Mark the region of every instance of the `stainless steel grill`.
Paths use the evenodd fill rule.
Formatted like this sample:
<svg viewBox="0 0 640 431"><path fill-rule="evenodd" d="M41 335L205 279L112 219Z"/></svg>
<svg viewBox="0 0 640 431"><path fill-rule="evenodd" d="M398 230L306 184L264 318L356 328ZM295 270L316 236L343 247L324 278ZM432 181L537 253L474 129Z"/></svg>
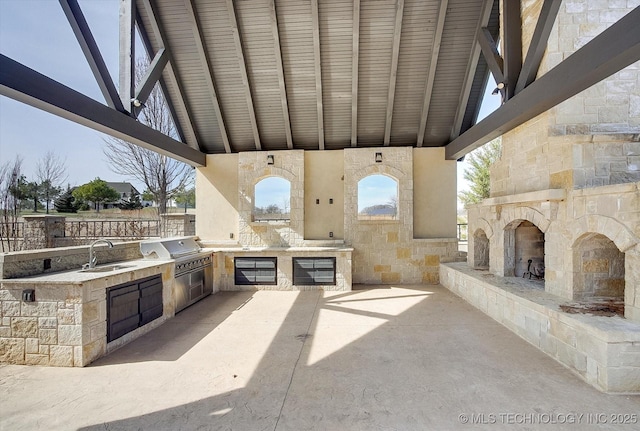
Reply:
<svg viewBox="0 0 640 431"><path fill-rule="evenodd" d="M176 237L142 241L139 246L144 259L175 260L175 275L173 293L176 313L212 293L213 287L212 253L201 249L194 237Z"/></svg>

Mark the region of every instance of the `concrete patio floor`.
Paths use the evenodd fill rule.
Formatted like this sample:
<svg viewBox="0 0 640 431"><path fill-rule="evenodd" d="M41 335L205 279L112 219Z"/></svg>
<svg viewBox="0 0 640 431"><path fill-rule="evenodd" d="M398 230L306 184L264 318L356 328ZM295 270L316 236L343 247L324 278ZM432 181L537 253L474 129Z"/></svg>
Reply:
<svg viewBox="0 0 640 431"><path fill-rule="evenodd" d="M555 361L440 286L384 286L344 292L223 292L209 297L179 314L160 327L86 368L54 368L0 365L0 430L428 430L478 429L639 429L640 396L601 394Z"/></svg>

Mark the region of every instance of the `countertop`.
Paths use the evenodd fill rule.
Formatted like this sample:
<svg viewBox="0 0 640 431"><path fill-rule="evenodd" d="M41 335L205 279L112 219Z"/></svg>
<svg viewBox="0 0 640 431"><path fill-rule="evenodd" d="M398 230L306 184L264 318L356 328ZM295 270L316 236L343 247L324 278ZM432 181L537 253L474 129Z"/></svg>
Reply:
<svg viewBox="0 0 640 431"><path fill-rule="evenodd" d="M100 279L139 270L162 266L168 264L173 264L174 260L144 259L137 259L137 260L113 262L102 264L97 264L97 268L108 266L120 265L124 267L112 271L102 272L84 272L80 269L46 273L26 277L6 279L2 280L4 283L27 284L39 283L56 284L82 284L93 280Z"/></svg>

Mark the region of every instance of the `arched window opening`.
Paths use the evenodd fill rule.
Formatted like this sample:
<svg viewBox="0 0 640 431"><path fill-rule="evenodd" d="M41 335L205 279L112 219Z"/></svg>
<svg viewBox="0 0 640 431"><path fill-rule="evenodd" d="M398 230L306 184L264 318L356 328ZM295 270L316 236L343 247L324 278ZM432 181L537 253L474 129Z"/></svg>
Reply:
<svg viewBox="0 0 640 431"><path fill-rule="evenodd" d="M265 178L257 183L254 188L253 222L288 222L290 219L290 206L291 184L287 179L274 176Z"/></svg>
<svg viewBox="0 0 640 431"><path fill-rule="evenodd" d="M359 181L358 186L358 220L398 220L398 182L394 179L385 175L375 174L366 177Z"/></svg>

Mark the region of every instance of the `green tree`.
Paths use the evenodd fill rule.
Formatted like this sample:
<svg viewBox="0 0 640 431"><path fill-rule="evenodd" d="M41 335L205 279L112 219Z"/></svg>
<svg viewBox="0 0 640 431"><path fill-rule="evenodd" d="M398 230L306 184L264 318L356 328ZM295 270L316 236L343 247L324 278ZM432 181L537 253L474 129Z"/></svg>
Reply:
<svg viewBox="0 0 640 431"><path fill-rule="evenodd" d="M68 186L66 191L59 196L54 202L54 207L58 213L76 213L78 209L78 204L77 206L76 200L72 193L73 189L69 186Z"/></svg>
<svg viewBox="0 0 640 431"><path fill-rule="evenodd" d="M155 202L155 197L152 192L148 189L142 193L142 197L141 195L143 201L148 201Z"/></svg>
<svg viewBox="0 0 640 431"><path fill-rule="evenodd" d="M33 211L37 213L39 206L39 200L41 196L39 185L35 182L28 181L24 175L20 175L9 191L13 196L15 200L18 204L18 208L22 209L23 202L31 202L33 205Z"/></svg>
<svg viewBox="0 0 640 431"><path fill-rule="evenodd" d="M460 192L458 197L465 205L478 203L490 196L490 166L501 157L501 140L498 138L473 151L467 158L470 167L464 171L464 179L468 181L470 186L469 190Z"/></svg>
<svg viewBox="0 0 640 431"><path fill-rule="evenodd" d="M110 202L118 200L120 197L119 193L114 189L108 186L107 182L103 181L99 177L94 180L78 187L72 192L74 198L84 201L88 201L93 202L97 212L99 212L100 204L104 202Z"/></svg>
<svg viewBox="0 0 640 431"><path fill-rule="evenodd" d="M195 188L185 189L183 188L180 193L176 194L175 201L177 206L185 208L185 213L188 207L195 208Z"/></svg>
<svg viewBox="0 0 640 431"><path fill-rule="evenodd" d="M136 210L142 208L142 204L140 199L140 195L134 191L133 191L127 200L124 200L117 205L119 209L126 210Z"/></svg>

